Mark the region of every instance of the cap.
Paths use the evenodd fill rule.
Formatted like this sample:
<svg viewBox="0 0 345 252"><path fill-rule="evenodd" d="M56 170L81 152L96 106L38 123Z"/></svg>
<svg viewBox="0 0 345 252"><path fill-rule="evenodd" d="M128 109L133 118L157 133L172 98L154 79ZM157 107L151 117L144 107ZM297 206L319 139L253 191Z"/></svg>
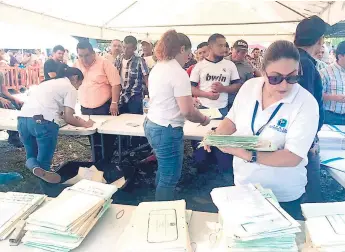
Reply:
<svg viewBox="0 0 345 252"><path fill-rule="evenodd" d="M145 42L152 45L152 43L150 39L148 38L144 38L146 39L142 39L140 43L143 44L141 43Z"/></svg>
<svg viewBox="0 0 345 252"><path fill-rule="evenodd" d="M311 46L313 45L326 33L327 25L320 17L314 15L308 18L303 19L297 26L295 36L295 45L298 46Z"/></svg>
<svg viewBox="0 0 345 252"><path fill-rule="evenodd" d="M248 43L246 41L242 40L237 40L233 45L233 46L235 49L248 50Z"/></svg>
<svg viewBox="0 0 345 252"><path fill-rule="evenodd" d="M337 57L339 55L345 55L345 41L341 41L343 42L339 43L338 47L337 45L336 53Z"/></svg>

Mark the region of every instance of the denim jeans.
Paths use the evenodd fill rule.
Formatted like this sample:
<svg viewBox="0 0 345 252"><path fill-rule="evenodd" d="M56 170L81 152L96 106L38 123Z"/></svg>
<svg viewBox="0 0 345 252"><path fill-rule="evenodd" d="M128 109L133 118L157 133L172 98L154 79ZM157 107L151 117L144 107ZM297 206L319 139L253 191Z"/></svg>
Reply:
<svg viewBox="0 0 345 252"><path fill-rule="evenodd" d="M345 114L339 114L329 111L325 110L325 119L324 123L326 124L335 125L345 125Z"/></svg>
<svg viewBox="0 0 345 252"><path fill-rule="evenodd" d="M296 220L300 220L303 221L305 220L302 214L301 205L301 201L303 196L298 199L293 201L287 202L279 202L280 206L292 217Z"/></svg>
<svg viewBox="0 0 345 252"><path fill-rule="evenodd" d="M119 106L120 114L130 113L131 114L143 114L143 99L142 95L136 95L132 97L131 97L127 103L124 103Z"/></svg>
<svg viewBox="0 0 345 252"><path fill-rule="evenodd" d="M321 191L320 178L320 163L319 146L317 142L314 147L309 151L308 156L308 163L306 167L307 171L307 182L305 198L304 203L318 203L323 202Z"/></svg>
<svg viewBox="0 0 345 252"><path fill-rule="evenodd" d="M26 153L26 167L31 170L34 168L39 167L47 171L49 171L57 143L59 127L56 123L44 120L38 122L32 118L18 117L18 129L21 141L24 145Z"/></svg>
<svg viewBox="0 0 345 252"><path fill-rule="evenodd" d="M102 105L102 106L95 108L89 108L81 107L81 111L83 115L110 115L110 106L111 102L109 99L109 101ZM104 146L105 148L104 153L104 157L107 162L110 162L113 155L114 149L115 151L114 143L116 139L116 136L112 135L105 135L103 139L104 139ZM95 133L94 136L94 140L96 156L95 159L96 162L101 160L102 159L101 140L101 136L99 133ZM89 136L90 144L91 142L91 137Z"/></svg>
<svg viewBox="0 0 345 252"><path fill-rule="evenodd" d="M175 188L181 176L181 172L182 168L184 151L183 128L178 126L174 128L170 125L166 127L158 125L146 119L144 125L145 134L156 156L158 164L158 170L156 176L156 190L155 197L156 201L169 201L174 199Z"/></svg>

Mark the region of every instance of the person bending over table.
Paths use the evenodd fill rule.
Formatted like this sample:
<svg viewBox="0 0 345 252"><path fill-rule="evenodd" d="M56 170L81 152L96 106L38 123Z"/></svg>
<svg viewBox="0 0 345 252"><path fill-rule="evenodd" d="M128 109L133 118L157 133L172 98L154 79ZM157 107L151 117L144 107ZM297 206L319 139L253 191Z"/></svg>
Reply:
<svg viewBox="0 0 345 252"><path fill-rule="evenodd" d="M234 168L235 184L260 183L263 187L272 189L280 204L294 219L302 219L300 203L307 183L306 166L308 162L308 153L318 128L319 112L317 101L310 93L298 84L299 77L298 73L299 67L299 53L297 49L290 41L276 41L267 49L262 63L263 77L256 78L249 80L243 85L235 99L234 104L227 116L215 131L215 134L244 136L255 135L273 142L279 148L275 152L262 152L250 151L239 148L224 148L220 151L234 155ZM209 147L205 148L210 151Z"/></svg>
<svg viewBox="0 0 345 252"><path fill-rule="evenodd" d="M155 198L157 201L174 200L174 192L181 175L184 151L183 128L185 119L204 125L210 124L210 119L199 112L193 105L192 93L188 75L182 67L188 60L188 56L191 50L191 42L187 36L174 30L170 30L164 34L158 42L155 48L155 52L158 62L152 70L149 77L150 109L144 123L145 134L156 155L158 163L158 169L156 177L156 189Z"/></svg>
<svg viewBox="0 0 345 252"><path fill-rule="evenodd" d="M83 79L83 74L79 69L69 67L65 64L61 64L57 74L56 78L43 82L31 91L21 110L18 120L18 129L21 140L24 145L26 153L26 167L32 171L34 175L49 183L59 183L61 179L60 175L50 171L51 162L55 151L58 138L59 124L63 112L63 120L69 124L75 126L88 128L93 126L94 122L91 120L86 121L80 118L74 116L74 110L77 100L77 90L81 84Z"/></svg>
<svg viewBox="0 0 345 252"><path fill-rule="evenodd" d="M110 115L117 116L119 112L119 107L118 109L119 102L120 90L121 90L119 73L109 60L108 60L96 55L91 44L87 41L81 42L77 45L78 60L74 65L81 70L84 76L83 82L79 90L79 100L81 107L81 111L83 115ZM104 152L106 161L110 161L114 150L114 146L115 136L111 135L106 136L108 137L104 137L105 153ZM96 147L96 161L101 160L101 149ZM95 144L99 146L101 142L100 135L96 133L94 138L95 140Z"/></svg>

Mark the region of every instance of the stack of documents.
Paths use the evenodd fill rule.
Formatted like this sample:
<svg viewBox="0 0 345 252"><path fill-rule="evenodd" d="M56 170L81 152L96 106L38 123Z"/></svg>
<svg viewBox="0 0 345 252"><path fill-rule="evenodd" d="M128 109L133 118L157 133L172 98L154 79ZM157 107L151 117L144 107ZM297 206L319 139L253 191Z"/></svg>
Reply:
<svg viewBox="0 0 345 252"><path fill-rule="evenodd" d="M302 212L306 219L306 227L307 237L309 237L309 245L318 251L327 252L341 252L345 251L345 202L334 202L330 203L302 204Z"/></svg>
<svg viewBox="0 0 345 252"><path fill-rule="evenodd" d="M318 134L319 140L320 149L323 150L344 150L345 148L345 133L343 130L344 127L342 126L328 125L324 125L321 130Z"/></svg>
<svg viewBox="0 0 345 252"><path fill-rule="evenodd" d="M222 115L218 109L214 108L210 108L208 109L199 109L200 112L204 115L210 118L211 119L218 119L222 118Z"/></svg>
<svg viewBox="0 0 345 252"><path fill-rule="evenodd" d="M140 252L144 251L157 252L162 252L166 251L171 252L182 252L191 251L188 229L186 218L186 204L184 200L179 201L159 202L147 202L139 204L139 205L133 213L130 222L121 236L114 251L119 252Z"/></svg>
<svg viewBox="0 0 345 252"><path fill-rule="evenodd" d="M12 232L15 228L17 224L20 220L24 220L42 204L46 198L46 195L33 194L13 192L9 192L5 193L0 192L0 240L6 239Z"/></svg>
<svg viewBox="0 0 345 252"><path fill-rule="evenodd" d="M269 191L260 188L256 188L250 184L249 185L219 188L213 189L211 193L213 201L219 210L219 215L223 228L223 235L228 247L232 251L272 251L291 252L298 251L295 239L296 233L300 232L299 223L290 216L280 207L273 194Z"/></svg>
<svg viewBox="0 0 345 252"><path fill-rule="evenodd" d="M212 134L206 136L201 143L199 147L207 145L210 146L214 146L220 148L232 147L235 148L243 148L248 150L269 151L275 151L277 150L277 146L273 143L271 141L262 139L258 136L244 136L222 135L212 135Z"/></svg>
<svg viewBox="0 0 345 252"><path fill-rule="evenodd" d="M83 180L70 187L65 189L59 196L48 203L34 213L28 218L26 228L27 232L23 239L24 244L28 246L42 249L48 251L69 251L79 246L83 240L104 213L110 206L112 201L111 198L116 191L116 186L96 182L87 180Z"/></svg>

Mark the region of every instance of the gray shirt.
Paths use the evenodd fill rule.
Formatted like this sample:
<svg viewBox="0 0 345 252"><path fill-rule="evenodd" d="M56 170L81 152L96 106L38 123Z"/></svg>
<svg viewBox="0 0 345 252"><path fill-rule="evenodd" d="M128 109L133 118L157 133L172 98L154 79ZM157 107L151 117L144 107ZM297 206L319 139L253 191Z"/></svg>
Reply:
<svg viewBox="0 0 345 252"><path fill-rule="evenodd" d="M230 58L229 58L236 66L238 71L241 83L242 84L246 82L248 80L254 77L254 73L255 69L252 66L252 65L245 61L234 61ZM229 94L229 98L228 102L231 106L232 105L237 94L237 93L233 94Z"/></svg>

